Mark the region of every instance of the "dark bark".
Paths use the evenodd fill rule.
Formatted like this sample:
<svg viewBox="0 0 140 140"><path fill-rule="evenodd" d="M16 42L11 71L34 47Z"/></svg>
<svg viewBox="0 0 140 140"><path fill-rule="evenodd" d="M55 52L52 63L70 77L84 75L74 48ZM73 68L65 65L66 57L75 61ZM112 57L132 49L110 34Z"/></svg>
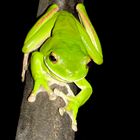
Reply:
<svg viewBox="0 0 140 140"><path fill-rule="evenodd" d="M68 11L72 13L77 17L75 10L76 3L82 2L85 0L40 0L39 2L39 6L37 16L40 16L47 8L49 6L53 3L57 3L55 4L59 5L60 8Z"/></svg>
<svg viewBox="0 0 140 140"><path fill-rule="evenodd" d="M33 103L28 103L27 98L31 92L31 91L33 87L33 80L29 69L26 74L25 85L24 90L22 103L20 113L16 136L16 140L74 140L74 132L71 128L71 121L69 117L66 113L62 116L61 117L58 111L58 108L63 106L65 105L63 100L59 97L55 100L54 101L50 101L46 92L43 92L37 95L37 100ZM40 16L47 8L50 5L54 2L58 3L58 1L56 0L40 0L38 9L37 16ZM74 7L77 2L80 2L77 0L63 0L67 2L61 7L61 8L65 9L74 13ZM55 84L52 88L56 87L60 89L65 92L67 92L66 88L65 87L61 87ZM76 88L74 84L71 84L71 87L74 92L76 92Z"/></svg>
<svg viewBox="0 0 140 140"><path fill-rule="evenodd" d="M68 115L66 114L63 115L65 116L60 116L58 110L58 108L64 106L64 103L62 99L60 98L58 98L54 101L50 101L46 92L41 92L43 93L38 94L36 101L34 103L30 103L27 101L27 97L28 97L31 91L33 86L33 81L30 72L28 71L26 75L26 80L24 92L24 95L22 103L21 110L18 127L17 131L16 140L74 140L74 133L72 129L71 128L71 120L70 120ZM65 89L66 88L62 88L63 92Z"/></svg>

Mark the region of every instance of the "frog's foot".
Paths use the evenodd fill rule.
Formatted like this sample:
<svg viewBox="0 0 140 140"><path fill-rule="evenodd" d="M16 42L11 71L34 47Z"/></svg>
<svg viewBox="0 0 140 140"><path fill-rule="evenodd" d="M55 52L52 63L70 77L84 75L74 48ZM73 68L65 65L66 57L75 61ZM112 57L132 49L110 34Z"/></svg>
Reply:
<svg viewBox="0 0 140 140"><path fill-rule="evenodd" d="M41 92L45 92L46 90L44 88L40 87L38 91L36 93L32 92L28 98L28 101L31 102L35 102L37 94ZM49 100L54 100L58 97L55 95L54 95L51 91L49 94Z"/></svg>
<svg viewBox="0 0 140 140"><path fill-rule="evenodd" d="M23 83L25 79L25 74L28 68L28 62L29 54L24 54L23 61L22 72L21 76L22 80Z"/></svg>
<svg viewBox="0 0 140 140"><path fill-rule="evenodd" d="M50 101L51 100L55 100L56 99L56 95L53 94L53 92L49 87L46 80L42 78L35 80L34 88L33 89L29 97L28 96L28 101L31 102L35 102L37 94L41 92L47 92L49 96Z"/></svg>
<svg viewBox="0 0 140 140"><path fill-rule="evenodd" d="M75 96L70 96L66 95L62 92L57 89L55 89L54 92L54 94L62 98L66 104L66 106L61 108L59 108L59 112L62 117L65 112L70 116L68 117L70 117L72 122L72 126L71 126L74 131L77 131L77 123L76 119L78 111L79 105L78 107L78 102L76 100Z"/></svg>

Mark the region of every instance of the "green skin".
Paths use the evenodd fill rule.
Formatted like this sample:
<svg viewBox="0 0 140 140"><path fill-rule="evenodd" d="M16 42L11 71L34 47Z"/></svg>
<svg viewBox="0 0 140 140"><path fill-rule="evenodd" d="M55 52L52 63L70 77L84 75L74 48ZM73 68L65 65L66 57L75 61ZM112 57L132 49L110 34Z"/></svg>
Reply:
<svg viewBox="0 0 140 140"><path fill-rule="evenodd" d="M28 99L29 102L34 102L37 94L41 89L42 86L47 92L52 100L56 98L55 95L62 97L66 103L66 106L59 111L62 116L64 112L67 112L72 120L72 129L77 132L77 125L76 118L78 111L79 107L81 106L88 100L92 93L92 87L85 78L88 72L88 63L92 60L97 64L102 64L103 60L102 52L100 42L96 33L89 19L83 4L79 3L76 7L79 16L80 22L70 13L63 10L59 11L59 7L54 3L48 10L36 23L28 33L23 46L22 50L24 54L23 66L22 75L22 81L24 81L25 74L27 67L29 53L33 52L31 56L31 70L34 81L34 87L31 94ZM55 82L60 81L60 83L75 83L81 90L76 96L72 95L67 95L57 90L53 91L50 88L49 84L52 80L55 84Z"/></svg>

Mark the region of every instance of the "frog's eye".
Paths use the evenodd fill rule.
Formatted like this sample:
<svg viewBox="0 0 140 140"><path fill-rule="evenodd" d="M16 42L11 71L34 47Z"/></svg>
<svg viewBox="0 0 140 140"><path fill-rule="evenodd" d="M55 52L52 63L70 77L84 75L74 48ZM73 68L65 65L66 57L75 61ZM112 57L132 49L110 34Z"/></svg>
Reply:
<svg viewBox="0 0 140 140"><path fill-rule="evenodd" d="M55 53L51 52L49 56L50 61L54 63L54 65L57 61L57 57Z"/></svg>

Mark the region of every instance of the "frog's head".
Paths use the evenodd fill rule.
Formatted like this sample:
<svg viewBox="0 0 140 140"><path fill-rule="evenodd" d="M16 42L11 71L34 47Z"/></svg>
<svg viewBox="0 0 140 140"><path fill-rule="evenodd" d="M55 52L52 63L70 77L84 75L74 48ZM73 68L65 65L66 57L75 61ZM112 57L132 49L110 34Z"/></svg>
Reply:
<svg viewBox="0 0 140 140"><path fill-rule="evenodd" d="M63 81L72 82L79 80L83 78L87 75L88 71L88 64L90 61L90 60L89 56L85 55L79 48L79 51L77 47L77 49L72 47L71 48L64 46L60 46L62 47L57 47L50 50L48 54L44 57L44 62L47 68L52 76L55 76L55 78L60 79Z"/></svg>

